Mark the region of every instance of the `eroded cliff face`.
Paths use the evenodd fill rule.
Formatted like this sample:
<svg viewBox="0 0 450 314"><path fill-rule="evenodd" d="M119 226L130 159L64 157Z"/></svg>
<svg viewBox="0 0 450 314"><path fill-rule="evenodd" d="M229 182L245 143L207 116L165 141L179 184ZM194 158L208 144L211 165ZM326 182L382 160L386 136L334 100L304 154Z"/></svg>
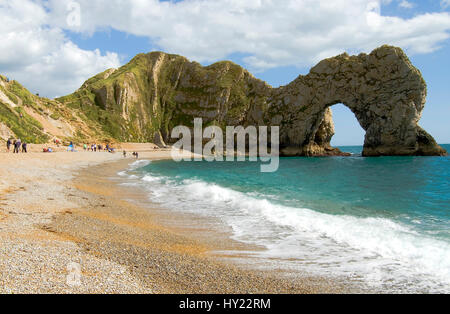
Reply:
<svg viewBox="0 0 450 314"><path fill-rule="evenodd" d="M330 141L335 132L330 107L335 104L342 103L351 109L366 133L364 155L369 156L392 155L442 155L447 153L418 125L426 100L426 85L419 71L414 67L401 49L384 45L368 55L350 56L345 54L322 61L305 76L300 76L286 87L274 88L252 76L248 71L231 62L221 62L204 67L183 57L156 52L136 56L130 63L119 69L106 71L89 80L76 92L59 100L69 106L80 109L86 116L102 125L104 132L119 140L128 141L151 141L157 138L162 142L171 143L170 132L176 125L192 126L194 118L203 118L204 126L213 125L221 126L254 125L280 126L280 142L283 156L316 156L339 155L340 151L331 147Z"/></svg>

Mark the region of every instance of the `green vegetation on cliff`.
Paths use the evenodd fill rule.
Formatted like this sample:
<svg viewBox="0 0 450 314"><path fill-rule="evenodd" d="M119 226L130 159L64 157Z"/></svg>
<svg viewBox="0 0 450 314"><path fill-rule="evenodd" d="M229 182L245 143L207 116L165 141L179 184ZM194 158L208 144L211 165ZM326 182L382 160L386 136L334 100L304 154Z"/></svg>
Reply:
<svg viewBox="0 0 450 314"><path fill-rule="evenodd" d="M193 126L193 117L203 117L205 125L212 124L224 126L228 123L240 123L249 109L252 98L252 86L265 84L254 78L243 68L229 61L220 62L204 67L183 57L158 52L139 54L126 65L116 70L110 69L87 80L79 90L72 94L57 100L73 108L80 109L87 119L99 124L106 134L123 141L152 141L160 131L166 139L170 130L177 125Z"/></svg>
<svg viewBox="0 0 450 314"><path fill-rule="evenodd" d="M0 101L0 122L4 123L11 131L13 131L17 138L19 138L26 142L31 143L46 143L50 138L42 132L43 128L41 124L26 113L24 111L22 107L17 107L13 109L7 105Z"/></svg>
<svg viewBox="0 0 450 314"><path fill-rule="evenodd" d="M110 138L102 132L97 124L88 119L80 118L79 112L64 105L57 101L41 97L34 95L19 83L15 80L9 81L4 76L0 76L0 128L3 124L3 131L0 135L0 140L6 140L8 137L19 138L29 143L46 143L55 137L68 141L73 141L77 142L92 138Z"/></svg>

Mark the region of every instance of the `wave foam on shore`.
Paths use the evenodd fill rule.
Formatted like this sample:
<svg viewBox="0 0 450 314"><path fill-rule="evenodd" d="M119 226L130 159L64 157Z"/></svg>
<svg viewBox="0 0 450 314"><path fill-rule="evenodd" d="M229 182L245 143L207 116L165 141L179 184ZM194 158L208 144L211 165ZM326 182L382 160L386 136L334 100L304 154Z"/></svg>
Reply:
<svg viewBox="0 0 450 314"><path fill-rule="evenodd" d="M178 180L148 173L141 173L138 179L128 178L148 190L151 201L159 203L169 209L218 219L233 230L233 240L266 247L262 252L252 252L251 255L267 261L273 266L273 260L278 260L275 267L284 267L294 271L323 276L352 278L377 289L386 291L423 292L447 292L450 281L450 248L449 243L421 235L406 226L385 218L362 218L351 216L320 213L307 208L297 208L280 205L273 201L273 197L240 192L214 184L198 180ZM143 164L134 164L130 169L135 170Z"/></svg>

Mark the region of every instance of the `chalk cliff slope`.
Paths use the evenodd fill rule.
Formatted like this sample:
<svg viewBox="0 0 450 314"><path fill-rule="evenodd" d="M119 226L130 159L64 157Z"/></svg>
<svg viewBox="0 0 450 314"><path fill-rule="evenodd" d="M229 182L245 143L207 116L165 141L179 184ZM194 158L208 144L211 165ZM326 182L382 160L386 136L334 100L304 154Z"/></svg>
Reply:
<svg viewBox="0 0 450 314"><path fill-rule="evenodd" d="M31 93L19 83L14 80L10 80L4 76L0 75L0 141L5 141L9 138L20 138L23 142L41 144L49 142L56 138L63 141L76 140L83 140L105 138L111 138L102 131L102 127L96 122L86 118L84 114L78 110L71 109L57 101L46 98L40 97Z"/></svg>

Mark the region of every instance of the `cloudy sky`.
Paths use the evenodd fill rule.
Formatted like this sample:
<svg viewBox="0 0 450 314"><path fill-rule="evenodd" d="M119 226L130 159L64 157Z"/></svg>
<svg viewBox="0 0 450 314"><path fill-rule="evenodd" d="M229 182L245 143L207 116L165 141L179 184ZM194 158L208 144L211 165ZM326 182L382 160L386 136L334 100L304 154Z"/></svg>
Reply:
<svg viewBox="0 0 450 314"><path fill-rule="evenodd" d="M449 78L450 72L450 0L195 0L173 1L141 0L0 0L0 19L2 23L0 30L0 73L19 81L32 91L50 97L61 96L74 91L88 78L108 68L122 66L138 53L159 50L182 55L206 65L222 59L229 59L247 68L257 76L275 86L286 84L300 74L305 74L317 61L346 51L350 53L368 52L385 43L402 47L425 76L429 86L428 102L421 124L442 143L450 143L450 100ZM348 109L338 104L334 109L337 134L333 140L336 145L362 143L364 133Z"/></svg>

